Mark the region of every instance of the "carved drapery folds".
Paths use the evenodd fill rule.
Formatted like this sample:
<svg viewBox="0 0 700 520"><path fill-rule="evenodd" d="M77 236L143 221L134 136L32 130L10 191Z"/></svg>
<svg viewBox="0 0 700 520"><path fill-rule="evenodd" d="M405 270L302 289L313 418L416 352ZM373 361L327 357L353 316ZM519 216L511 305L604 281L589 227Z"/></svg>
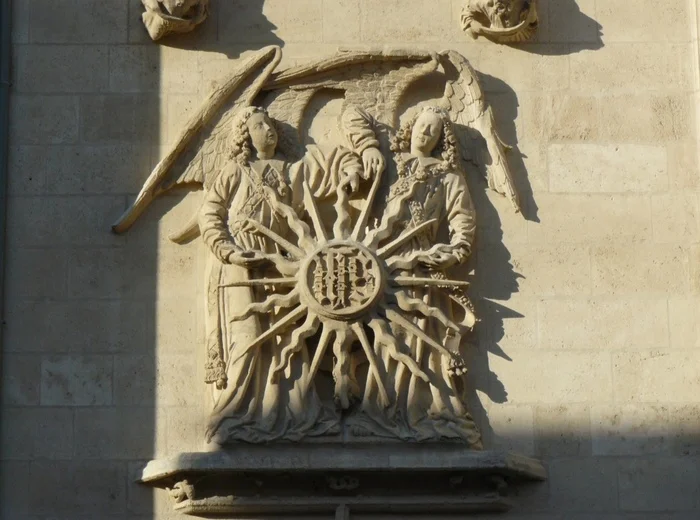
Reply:
<svg viewBox="0 0 700 520"><path fill-rule="evenodd" d="M187 33L193 30L207 18L209 7L209 0L141 0L146 10L142 15L143 22L150 36L154 41L173 33Z"/></svg>
<svg viewBox="0 0 700 520"><path fill-rule="evenodd" d="M499 43L517 43L529 40L534 36L538 26L537 0L468 0L461 13L461 24L463 29L474 38L482 36Z"/></svg>
<svg viewBox="0 0 700 520"><path fill-rule="evenodd" d="M206 315L207 382L213 386L213 406L206 429L207 440L224 446L237 442L261 443L342 434L347 439L372 438L411 441L460 441L473 449L482 449L480 435L464 401L465 343L477 322L464 279L453 276L471 255L477 219L466 177L484 174L490 187L509 198L517 210L518 201L505 155L507 149L498 136L476 74L465 58L454 52L346 52L306 66L276 72L281 50L272 46L253 55L207 98L163 161L154 170L132 206L113 227L116 232L125 232L155 197L176 186L199 185L205 191L200 211L173 238L177 243L201 236L208 252ZM303 133L313 100L330 90L342 98L336 137L312 145ZM445 94L438 102L401 106L412 85L440 71Z"/></svg>

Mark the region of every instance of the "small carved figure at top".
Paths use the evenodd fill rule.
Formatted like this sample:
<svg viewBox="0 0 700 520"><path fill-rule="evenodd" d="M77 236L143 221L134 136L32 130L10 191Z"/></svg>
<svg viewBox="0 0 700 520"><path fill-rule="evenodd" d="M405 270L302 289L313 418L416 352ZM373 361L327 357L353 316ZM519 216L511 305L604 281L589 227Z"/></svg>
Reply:
<svg viewBox="0 0 700 520"><path fill-rule="evenodd" d="M532 38L538 28L538 18L536 6L537 0L468 0L462 12L461 19L462 28L475 39L479 36L484 36L497 43L516 43L526 41Z"/></svg>
<svg viewBox="0 0 700 520"><path fill-rule="evenodd" d="M209 0L141 0L146 10L142 16L143 21L150 36L154 41L172 33L186 33L191 31L208 17Z"/></svg>

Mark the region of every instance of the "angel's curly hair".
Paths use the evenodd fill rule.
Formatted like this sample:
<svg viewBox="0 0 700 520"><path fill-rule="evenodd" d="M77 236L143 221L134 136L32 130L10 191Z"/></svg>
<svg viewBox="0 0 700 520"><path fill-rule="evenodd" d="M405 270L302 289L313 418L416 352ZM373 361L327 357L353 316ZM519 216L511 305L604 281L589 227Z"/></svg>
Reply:
<svg viewBox="0 0 700 520"><path fill-rule="evenodd" d="M459 169L458 149L457 140L451 120L447 112L438 107L432 106L426 106L402 125L392 139L391 144L391 151L398 155L398 154L410 152L411 146L411 137L413 129L419 117L424 113L429 112L437 115L442 121L443 125L441 137L434 149L432 155L441 159L445 169L454 171Z"/></svg>
<svg viewBox="0 0 700 520"><path fill-rule="evenodd" d="M262 113L269 116L266 110L260 107L252 106L242 109L236 113L232 121L232 131L230 139L231 147L230 154L230 158L235 160L240 164L244 166L248 166L252 153L250 139L250 134L248 130L247 123L248 119L255 113Z"/></svg>

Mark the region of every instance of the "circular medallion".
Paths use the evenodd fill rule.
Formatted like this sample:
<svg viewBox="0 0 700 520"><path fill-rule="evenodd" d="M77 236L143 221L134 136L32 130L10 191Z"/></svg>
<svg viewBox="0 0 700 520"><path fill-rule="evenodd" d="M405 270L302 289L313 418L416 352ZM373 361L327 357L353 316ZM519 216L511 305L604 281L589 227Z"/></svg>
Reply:
<svg viewBox="0 0 700 520"><path fill-rule="evenodd" d="M367 312L377 300L383 288L382 270L378 259L366 248L357 243L341 241L325 244L310 255L301 270L301 286L304 299L311 309L328 318L343 320L355 318Z"/></svg>

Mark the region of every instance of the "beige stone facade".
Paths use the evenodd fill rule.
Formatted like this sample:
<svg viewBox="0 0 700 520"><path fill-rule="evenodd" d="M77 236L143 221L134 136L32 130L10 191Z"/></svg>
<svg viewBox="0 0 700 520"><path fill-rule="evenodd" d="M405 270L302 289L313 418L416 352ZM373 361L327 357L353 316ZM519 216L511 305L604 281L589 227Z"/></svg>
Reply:
<svg viewBox="0 0 700 520"><path fill-rule="evenodd" d="M282 44L286 66L333 54L339 47L396 47L459 51L478 70L503 138L515 147L510 157L521 194L523 213L515 214L507 200L480 188L472 193L479 213L478 244L473 265L480 276L470 290L481 322L470 366L472 410L488 448L509 449L541 458L549 468L550 481L521 488L507 517L517 520L688 520L700 517L700 171L698 167L698 11L695 0L539 0L539 30L532 41L511 47L467 36L459 25L464 0L211 0L209 18L193 32L152 42L141 21L141 0L14 0L7 256L0 422L0 517L7 520L175 519L167 495L133 483L145 460L204 448L204 317L200 302L204 288L204 248L199 241L181 247L167 240L197 208L197 195L164 197L152 205L127 236L115 236L110 230L183 125L217 81L233 70L238 59L268 44Z"/></svg>

